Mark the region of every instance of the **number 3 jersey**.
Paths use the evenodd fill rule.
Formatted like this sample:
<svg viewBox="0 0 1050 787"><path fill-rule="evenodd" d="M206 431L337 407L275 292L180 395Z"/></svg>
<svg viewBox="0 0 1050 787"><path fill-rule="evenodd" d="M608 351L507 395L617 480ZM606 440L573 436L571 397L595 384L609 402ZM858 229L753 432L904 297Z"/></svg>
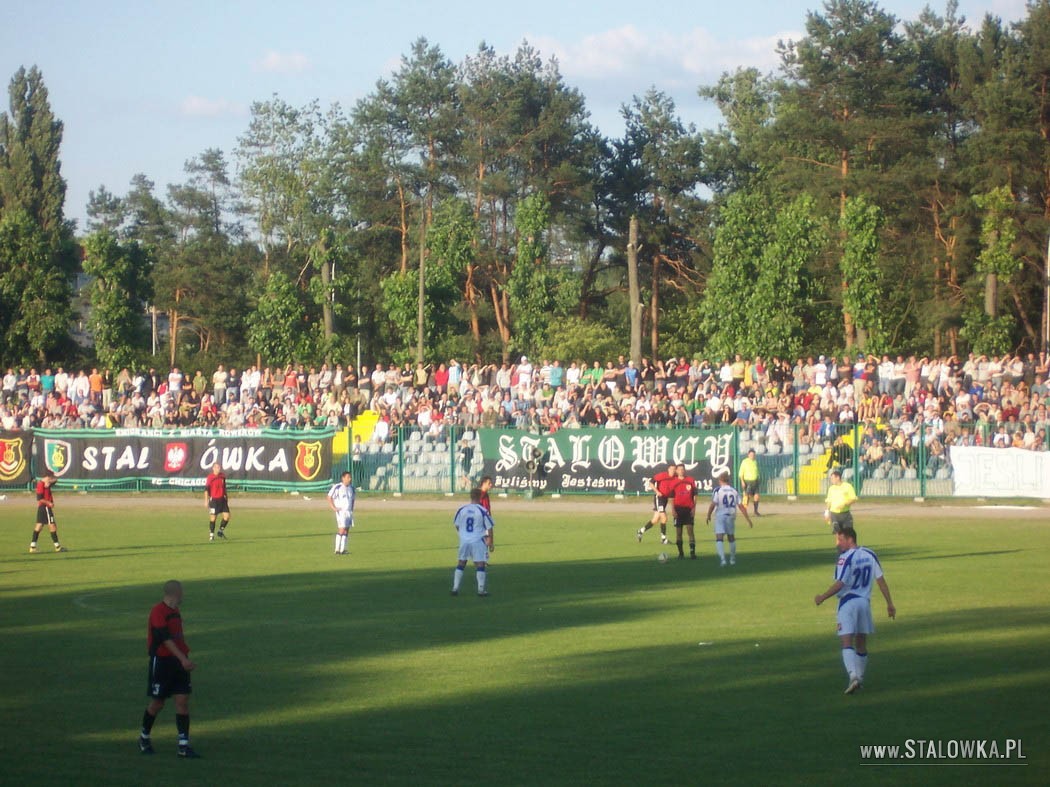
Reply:
<svg viewBox="0 0 1050 787"><path fill-rule="evenodd" d="M479 504L471 503L461 507L457 512L454 519L454 524L458 532L460 546L483 541L487 531L491 530L494 524L491 515Z"/></svg>
<svg viewBox="0 0 1050 787"><path fill-rule="evenodd" d="M854 598L870 599L874 582L884 575L877 557L873 551L865 547L855 547L842 553L839 558L835 572L835 579L842 582L843 586L837 593L840 607L846 602Z"/></svg>

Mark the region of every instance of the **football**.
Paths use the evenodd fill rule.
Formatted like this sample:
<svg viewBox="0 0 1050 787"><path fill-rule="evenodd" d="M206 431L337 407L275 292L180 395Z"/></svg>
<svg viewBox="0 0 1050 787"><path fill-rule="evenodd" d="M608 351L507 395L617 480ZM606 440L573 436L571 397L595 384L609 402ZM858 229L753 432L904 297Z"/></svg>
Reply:
<svg viewBox="0 0 1050 787"><path fill-rule="evenodd" d="M668 554L665 552L661 552L657 557L658 562L662 563L666 563L668 560Z"/></svg>

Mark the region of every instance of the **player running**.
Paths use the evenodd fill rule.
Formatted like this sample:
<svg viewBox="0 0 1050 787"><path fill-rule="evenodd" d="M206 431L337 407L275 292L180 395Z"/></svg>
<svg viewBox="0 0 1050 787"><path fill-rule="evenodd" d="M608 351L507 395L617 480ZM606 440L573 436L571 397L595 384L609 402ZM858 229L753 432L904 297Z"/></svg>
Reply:
<svg viewBox="0 0 1050 787"><path fill-rule="evenodd" d="M205 498L209 513L209 541L214 541L216 536L221 539L226 538L224 531L230 520L230 515L227 492L226 478L222 471L219 463L215 463L212 468L212 472L206 479ZM216 518L221 514L222 522L216 534Z"/></svg>
<svg viewBox="0 0 1050 787"><path fill-rule="evenodd" d="M335 537L335 555L347 555L348 531L354 526L353 515L356 493L351 481L351 473L348 469L341 474L341 481L331 487L327 495L327 504L335 514L337 533Z"/></svg>
<svg viewBox="0 0 1050 787"><path fill-rule="evenodd" d="M690 559L697 560L694 527L696 499L698 488L695 479L686 475L686 468L684 464L678 464L675 469L675 475L676 483L673 490L674 524L676 531L676 543L679 559L684 559L683 544L683 527L685 527L689 538Z"/></svg>
<svg viewBox="0 0 1050 787"><path fill-rule="evenodd" d="M871 604L872 581L877 584L886 602L888 618L894 619L896 611L877 556L871 549L857 546L857 534L852 526L845 526L836 533L836 543L839 554L834 576L835 580L828 590L814 598L817 607L833 595L839 598L837 626L842 648L842 659L849 678L845 694L852 694L862 687L867 663L867 636L874 632Z"/></svg>
<svg viewBox="0 0 1050 787"><path fill-rule="evenodd" d="M666 535L667 523L667 517L666 510L668 501L672 494L676 483L675 474L676 465L672 463L668 465L667 469L653 475L649 480L649 485L653 490L653 512L651 518L636 533L637 540L641 543L644 533L659 523L661 535L661 544L670 544Z"/></svg>
<svg viewBox="0 0 1050 787"><path fill-rule="evenodd" d="M741 500L739 492L729 484L729 472L724 472L717 477L718 486L713 492L706 519L707 524L711 522L712 513L715 513L714 531L716 540L716 549L722 568L727 565L723 540L727 537L730 545L729 565L735 565L736 561L735 522L738 509L747 520L749 527L753 527L753 522Z"/></svg>
<svg viewBox="0 0 1050 787"><path fill-rule="evenodd" d="M494 551L493 520L491 516L481 504L482 490L474 487L470 492L471 502L459 508L454 518L454 524L459 536L458 564L454 572L451 595L458 595L467 561L472 560L476 569L477 594L483 597L490 595L486 589L487 575L486 569L489 552Z"/></svg>
<svg viewBox="0 0 1050 787"><path fill-rule="evenodd" d="M30 553L37 553L37 541L42 528L47 525L52 539L55 552L65 552L66 550L59 541L54 513L54 502L52 487L57 479L55 475L49 472L36 484L37 509L36 520L29 548Z"/></svg>

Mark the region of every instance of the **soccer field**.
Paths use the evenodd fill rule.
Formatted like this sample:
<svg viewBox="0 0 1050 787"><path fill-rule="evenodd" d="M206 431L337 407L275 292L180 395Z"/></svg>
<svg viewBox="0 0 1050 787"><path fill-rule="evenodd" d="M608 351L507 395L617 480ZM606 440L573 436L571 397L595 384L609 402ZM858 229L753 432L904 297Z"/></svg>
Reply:
<svg viewBox="0 0 1050 787"><path fill-rule="evenodd" d="M456 544L450 518L461 500L361 500L347 558L333 555L334 524L320 494L307 499L234 497L228 541L207 543L206 513L199 495L91 497L58 490L55 509L66 554L53 554L46 533L36 556L26 553L35 504L29 495L10 495L0 506L0 782L13 785L270 784L860 784L913 783L1046 784L1050 770L1050 511L983 511L937 506L860 506L855 509L860 541L879 553L899 613L891 622L876 590L867 684L857 696L842 696L846 681L835 633L835 601L815 608L812 597L830 585L836 550L816 504L767 503L753 531L738 521L738 566L721 569L707 528L698 526L700 560L659 563L655 529L640 545L633 534L648 514L645 502L494 500L497 546L489 573L490 598L477 598L469 568L459 598L448 595ZM135 744L146 696L146 616L168 578L183 580L185 632L197 665L191 704L193 745L205 759L178 762L171 701L154 727L155 757L141 756ZM860 746L917 742L1019 739L1025 763L952 764L929 758L897 765L862 761Z"/></svg>

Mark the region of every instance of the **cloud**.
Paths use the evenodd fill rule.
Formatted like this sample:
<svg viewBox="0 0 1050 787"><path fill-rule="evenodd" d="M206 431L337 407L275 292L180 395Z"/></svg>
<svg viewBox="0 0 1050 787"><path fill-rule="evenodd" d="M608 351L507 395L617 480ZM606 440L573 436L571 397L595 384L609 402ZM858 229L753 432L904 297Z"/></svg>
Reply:
<svg viewBox="0 0 1050 787"><path fill-rule="evenodd" d="M240 116L246 114L246 109L243 105L224 99L211 99L194 95L189 95L182 101L179 108L182 115L190 117L215 118L233 116Z"/></svg>
<svg viewBox="0 0 1050 787"><path fill-rule="evenodd" d="M738 39L719 39L706 29L699 27L679 32L644 33L632 24L586 36L578 41L564 42L548 37L529 39L543 54L557 57L561 72L571 84L621 79L633 84L655 84L662 89L716 81L722 72L753 66L764 72L774 70L780 62L775 49L778 41L802 38L802 31L783 31L772 35Z"/></svg>
<svg viewBox="0 0 1050 787"><path fill-rule="evenodd" d="M310 60L305 54L297 52L279 52L275 50L268 50L263 57L254 64L257 71L286 74L296 74L308 70L311 66Z"/></svg>

